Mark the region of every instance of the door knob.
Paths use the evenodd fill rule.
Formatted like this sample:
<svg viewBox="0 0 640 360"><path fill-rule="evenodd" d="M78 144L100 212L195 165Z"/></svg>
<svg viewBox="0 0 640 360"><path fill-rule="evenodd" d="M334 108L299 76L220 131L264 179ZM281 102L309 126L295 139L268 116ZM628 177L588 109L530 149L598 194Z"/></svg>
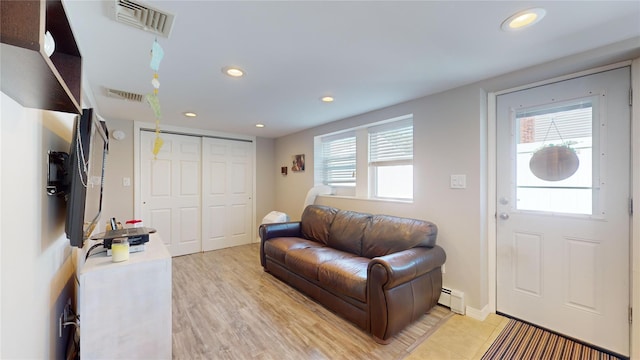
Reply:
<svg viewBox="0 0 640 360"><path fill-rule="evenodd" d="M505 220L509 219L509 214L504 212L502 213L500 213L499 217L501 218L499 219Z"/></svg>

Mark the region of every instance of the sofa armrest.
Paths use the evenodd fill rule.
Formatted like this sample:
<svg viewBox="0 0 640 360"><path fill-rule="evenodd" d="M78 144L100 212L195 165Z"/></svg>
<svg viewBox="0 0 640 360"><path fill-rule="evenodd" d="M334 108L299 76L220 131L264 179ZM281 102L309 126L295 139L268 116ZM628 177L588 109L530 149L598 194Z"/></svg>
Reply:
<svg viewBox="0 0 640 360"><path fill-rule="evenodd" d="M284 223L274 223L264 224L260 225L259 230L259 236L263 242L271 238L280 237L301 237L301 222L286 222Z"/></svg>
<svg viewBox="0 0 640 360"><path fill-rule="evenodd" d="M371 259L368 266L367 299L369 306L369 325L371 334L377 342L385 344L406 327L435 306L440 295L442 284L442 278L441 267L447 258L443 249L437 245L432 248L418 247Z"/></svg>
<svg viewBox="0 0 640 360"><path fill-rule="evenodd" d="M301 222L286 222L284 223L277 223L261 224L259 228L259 235L261 240L260 249L260 260L263 267L266 265L266 260L264 250L264 246L265 242L272 238L283 237L301 237Z"/></svg>
<svg viewBox="0 0 640 360"><path fill-rule="evenodd" d="M380 283L385 289L390 289L407 282L434 269L443 265L446 259L446 255L443 249L437 245L432 248L418 247L372 259L368 266L368 278Z"/></svg>

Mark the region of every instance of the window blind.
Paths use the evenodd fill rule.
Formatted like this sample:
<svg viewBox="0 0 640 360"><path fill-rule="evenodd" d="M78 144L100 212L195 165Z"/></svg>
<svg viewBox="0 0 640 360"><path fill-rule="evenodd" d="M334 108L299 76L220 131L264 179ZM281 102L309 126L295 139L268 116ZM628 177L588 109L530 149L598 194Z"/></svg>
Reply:
<svg viewBox="0 0 640 360"><path fill-rule="evenodd" d="M369 164L374 166L387 165L397 165L412 164L413 154L413 126L412 119L400 121L370 128L369 129Z"/></svg>
<svg viewBox="0 0 640 360"><path fill-rule="evenodd" d="M356 140L355 133L349 131L349 133L322 139L323 171L322 177L324 185L337 186L355 186L356 177L355 173L356 169Z"/></svg>

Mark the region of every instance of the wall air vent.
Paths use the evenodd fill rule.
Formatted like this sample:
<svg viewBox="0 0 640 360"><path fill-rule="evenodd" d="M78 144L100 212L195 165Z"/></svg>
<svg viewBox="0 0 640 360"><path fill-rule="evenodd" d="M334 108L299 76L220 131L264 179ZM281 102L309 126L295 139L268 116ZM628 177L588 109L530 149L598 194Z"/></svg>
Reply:
<svg viewBox="0 0 640 360"><path fill-rule="evenodd" d="M135 102L142 102L144 97L144 95L134 93L120 90L111 89L107 88L106 91L106 95L109 97L118 99L123 100Z"/></svg>
<svg viewBox="0 0 640 360"><path fill-rule="evenodd" d="M115 0L115 20L122 23L159 35L163 36L168 38L172 28L175 16L171 14L163 12L138 2L129 0Z"/></svg>

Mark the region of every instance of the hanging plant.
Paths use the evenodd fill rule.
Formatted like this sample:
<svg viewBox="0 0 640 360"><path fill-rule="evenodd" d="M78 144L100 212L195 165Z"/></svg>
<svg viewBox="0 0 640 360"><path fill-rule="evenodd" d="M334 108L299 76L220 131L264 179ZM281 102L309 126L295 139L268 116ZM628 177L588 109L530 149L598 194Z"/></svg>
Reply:
<svg viewBox="0 0 640 360"><path fill-rule="evenodd" d="M563 143L558 145L550 144L544 146L535 152L530 160L529 165L530 169L535 176L543 180L550 181L558 181L566 179L573 175L577 170L579 166L579 159L575 150L571 148L569 143Z"/></svg>

